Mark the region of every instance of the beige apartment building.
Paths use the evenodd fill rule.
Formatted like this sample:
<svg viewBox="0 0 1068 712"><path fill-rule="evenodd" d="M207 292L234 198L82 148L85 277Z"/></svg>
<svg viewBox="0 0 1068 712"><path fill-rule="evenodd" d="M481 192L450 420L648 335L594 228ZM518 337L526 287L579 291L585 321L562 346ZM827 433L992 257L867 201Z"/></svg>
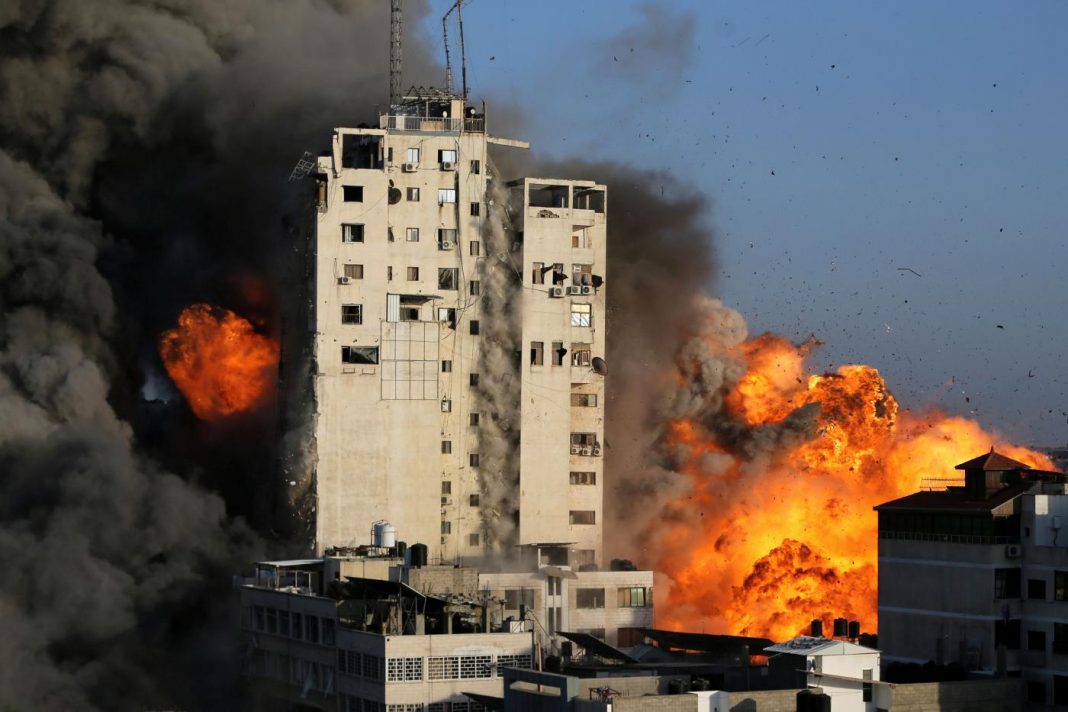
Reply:
<svg viewBox="0 0 1068 712"><path fill-rule="evenodd" d="M524 148L525 144L487 135L485 114L453 94L418 89L380 118L379 128L337 128L329 153L318 158L316 223L313 242L313 373L315 408L312 474L314 485L316 551L370 544L372 523L388 519L402 541L427 544L431 562L480 563L496 548L501 554L522 543L566 545L569 565L600 563L603 486L606 221L606 188L589 181L526 179L502 185L491 169L489 144ZM488 358L485 340L490 333L500 354L500 323L486 324L486 299L500 300L493 319L512 319L507 363ZM488 473L486 452L517 448L500 440L502 422L518 441L518 454L502 475L499 457ZM504 383L511 394L507 411L488 385ZM506 289L488 293L486 280L498 285L503 274Z"/></svg>

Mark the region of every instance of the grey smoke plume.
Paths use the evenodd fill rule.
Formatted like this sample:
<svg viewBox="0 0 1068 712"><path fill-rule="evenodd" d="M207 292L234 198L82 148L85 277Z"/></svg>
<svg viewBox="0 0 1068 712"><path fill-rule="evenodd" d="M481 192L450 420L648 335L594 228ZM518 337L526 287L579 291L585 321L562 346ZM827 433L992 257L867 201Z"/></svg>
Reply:
<svg viewBox="0 0 1068 712"><path fill-rule="evenodd" d="M640 81L642 87L661 96L673 93L682 87L685 72L692 64L696 51L697 18L694 13L682 11L666 3L645 2L640 5L638 21L594 48L599 56L596 66L596 76L610 77L633 84Z"/></svg>
<svg viewBox="0 0 1068 712"><path fill-rule="evenodd" d="M478 393L482 415L479 420L480 480L480 501L484 541L494 552L507 555L514 538L518 502L516 495L519 478L519 421L520 382L517 357L521 342L520 324L515 315L521 293L522 256L514 251L515 240L509 213L509 195L495 171L491 171L488 187L488 219L484 225L483 238L488 257L480 262L480 301L482 332L479 369L480 375Z"/></svg>
<svg viewBox="0 0 1068 712"><path fill-rule="evenodd" d="M282 543L294 527L275 475L283 434L270 414L255 414L212 429L197 422L181 402L142 404L138 395L144 381L160 375L155 340L186 304L206 300L235 310L288 343L299 310L271 287L287 289L301 278L295 234L297 194L285 179L302 151L320 148L334 125L367 121L386 98L388 4L350 0L192 0L180 4L134 0L42 1L0 5L0 473L0 676L0 708L44 710L152 708L233 709L236 652L229 575L266 546L252 529ZM406 43L406 80L420 84L434 67L418 41ZM407 28L415 27L426 12L426 3L406 2Z"/></svg>

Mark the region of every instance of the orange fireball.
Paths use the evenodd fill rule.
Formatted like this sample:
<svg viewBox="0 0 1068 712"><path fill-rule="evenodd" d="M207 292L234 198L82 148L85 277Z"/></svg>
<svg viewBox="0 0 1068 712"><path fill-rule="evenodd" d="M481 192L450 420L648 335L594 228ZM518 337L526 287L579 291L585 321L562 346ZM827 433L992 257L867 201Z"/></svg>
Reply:
<svg viewBox="0 0 1068 712"><path fill-rule="evenodd" d="M834 617L860 620L865 631L877 629L877 518L872 506L928 486L944 487L947 482L924 480L955 475L954 466L997 445L1005 455L1044 469L1051 466L1046 456L1000 442L973 422L935 412L917 414L901 410L876 368L852 364L823 375L809 374L803 365L813 343L796 346L781 337L766 335L718 348L744 366L744 374L728 383L722 407L714 413L677 418L668 425L661 445L692 488L684 498L668 503L651 536L657 552L656 568L667 576L666 592L657 600L659 627L764 636L783 641L805 631L811 619L821 618L827 631Z"/></svg>
<svg viewBox="0 0 1068 712"><path fill-rule="evenodd" d="M177 327L167 331L160 337L159 351L168 374L185 397L196 416L202 420L213 421L236 413L249 411L263 404L273 391L277 370L279 348L277 342L256 332L250 322L228 310L206 304L194 304L184 309L179 317Z"/></svg>

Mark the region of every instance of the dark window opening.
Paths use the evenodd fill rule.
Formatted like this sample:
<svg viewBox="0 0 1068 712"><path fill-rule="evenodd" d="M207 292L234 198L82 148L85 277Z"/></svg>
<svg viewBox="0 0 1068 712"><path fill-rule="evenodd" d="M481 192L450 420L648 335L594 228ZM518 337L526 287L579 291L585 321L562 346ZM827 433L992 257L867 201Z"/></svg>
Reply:
<svg viewBox="0 0 1068 712"><path fill-rule="evenodd" d="M363 202L363 186L347 186L343 186L343 201L348 202Z"/></svg>
<svg viewBox="0 0 1068 712"><path fill-rule="evenodd" d="M351 364L379 364L379 351L378 347L341 346L341 357L342 363Z"/></svg>

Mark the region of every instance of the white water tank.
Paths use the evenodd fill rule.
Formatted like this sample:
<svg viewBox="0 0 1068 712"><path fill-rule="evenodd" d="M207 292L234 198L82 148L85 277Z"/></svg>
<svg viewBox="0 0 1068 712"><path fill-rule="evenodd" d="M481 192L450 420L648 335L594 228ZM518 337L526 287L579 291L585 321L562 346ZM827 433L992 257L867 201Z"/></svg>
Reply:
<svg viewBox="0 0 1068 712"><path fill-rule="evenodd" d="M391 548L395 546L396 542L396 528L387 521L381 520L373 523L372 534L372 546L379 548Z"/></svg>

